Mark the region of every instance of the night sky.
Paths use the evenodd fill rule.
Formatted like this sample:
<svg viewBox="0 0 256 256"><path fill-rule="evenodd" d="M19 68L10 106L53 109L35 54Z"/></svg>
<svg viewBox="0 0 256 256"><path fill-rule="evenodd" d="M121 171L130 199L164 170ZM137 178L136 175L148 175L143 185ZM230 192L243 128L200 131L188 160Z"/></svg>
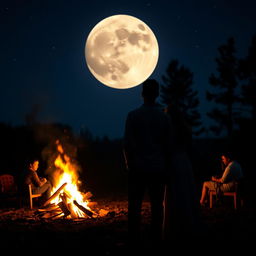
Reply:
<svg viewBox="0 0 256 256"><path fill-rule="evenodd" d="M96 136L102 136L106 135L113 139L122 137L127 113L142 103L141 93L141 86L124 90L113 89L102 84L94 78L87 67L84 54L85 43L88 35L93 27L100 21L109 16L117 14L125 14L134 16L145 22L153 31L158 40L159 48L159 62L151 77L157 79L160 83L169 62L173 59L177 59L194 73L194 89L199 91L200 101L200 111L205 123L207 123L206 113L210 106L205 97L205 90L211 89L208 80L210 74L216 72L216 66L215 59L218 55L217 49L220 45L225 44L231 35L235 38L238 57L245 57L252 37L256 32L256 1L242 0L217 0L141 1L123 1L41 0L0 0L0 13L1 54L0 63L1 72L0 111L0 121L14 126L25 124L25 116L34 112L37 120L43 123L56 122L70 125L76 133L82 128L87 128Z"/></svg>

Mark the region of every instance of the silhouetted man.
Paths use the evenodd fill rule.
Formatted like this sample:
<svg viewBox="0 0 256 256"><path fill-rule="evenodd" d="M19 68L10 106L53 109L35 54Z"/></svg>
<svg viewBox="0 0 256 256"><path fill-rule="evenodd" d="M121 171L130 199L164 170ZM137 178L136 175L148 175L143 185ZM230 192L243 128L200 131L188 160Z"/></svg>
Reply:
<svg viewBox="0 0 256 256"><path fill-rule="evenodd" d="M126 158L126 162L129 170L128 179L128 220L129 236L132 241L138 241L140 236L141 216L141 207L146 189L149 195L151 206L151 229L154 241L161 239L163 216L164 182L166 170L166 161L168 150L168 144L170 137L170 123L167 116L155 101L159 94L159 85L155 80L150 79L143 82L142 95L144 100L144 104L138 108L128 113L126 121L124 140L124 150Z"/></svg>

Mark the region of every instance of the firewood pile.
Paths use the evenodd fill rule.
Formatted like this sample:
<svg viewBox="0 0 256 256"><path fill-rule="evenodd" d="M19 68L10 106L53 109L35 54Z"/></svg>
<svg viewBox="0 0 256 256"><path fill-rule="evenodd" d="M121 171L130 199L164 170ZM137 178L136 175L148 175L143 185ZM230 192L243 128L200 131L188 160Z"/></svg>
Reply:
<svg viewBox="0 0 256 256"><path fill-rule="evenodd" d="M70 201L68 195L63 191L67 183L65 183L45 202L37 211L37 215L42 218L50 218L54 219L62 217L63 218L70 218L74 219L81 218L92 218L103 215L101 214L103 213L93 212L92 210L85 207L77 202L76 200ZM56 204L54 203L50 203L57 197L59 197L60 201ZM79 215L74 209L75 206L82 214Z"/></svg>
<svg viewBox="0 0 256 256"><path fill-rule="evenodd" d="M105 221L114 221L114 219L127 218L128 210L128 204L126 200L121 201L117 201L105 200L101 199L96 202L90 201L88 205L91 209L89 213L83 218L80 217L74 218L71 217L71 212L69 213L65 207L63 209L60 207L63 207L62 203L59 205L49 204L45 207L32 209L32 210L27 207L16 208L0 209L0 222L11 221L17 221L25 224L27 222L53 222L57 220L76 223L85 222L87 223L92 221L96 222L100 220ZM148 216L150 219L150 211L149 202L143 203L142 214L146 217ZM92 216L89 215L92 213Z"/></svg>
<svg viewBox="0 0 256 256"><path fill-rule="evenodd" d="M53 222L57 220L62 220L66 221L79 222L97 221L101 219L103 220L123 217L126 218L128 210L126 201L116 201L100 200L96 202L91 201L88 205L89 205L93 214L92 217L88 215L83 218L79 217L75 218L71 218L71 212L68 216L68 212L65 214L59 205L55 205L51 204L47 205L47 207L43 208L36 208L31 210L27 207L2 209L0 211L0 222L9 221L30 222L30 221L37 222Z"/></svg>
<svg viewBox="0 0 256 256"><path fill-rule="evenodd" d="M79 204L74 200L73 203L77 208L83 212L84 216L82 217L78 216L76 212L72 209L74 208L64 200L63 200L57 204L47 204L47 206L46 207L38 208L36 212L34 212L34 214L41 218L47 219L70 218L74 219L89 218L103 217L103 216L108 214L108 211L103 210L99 210L99 211L95 209L94 211L88 209ZM61 196L65 198L65 194ZM96 203L92 202L91 205Z"/></svg>
<svg viewBox="0 0 256 256"><path fill-rule="evenodd" d="M87 207L85 207L74 200L71 203L68 199L68 195L63 191L67 183L64 183L35 213L39 218L48 219L53 219L64 218L76 220L79 219L79 220L84 219L91 218L89 219L99 218L107 216L108 217L114 217L118 215L126 215L128 210L127 202L121 207L119 203L113 208L113 204L109 204L112 205L111 207L103 204L101 208L96 202L87 201ZM58 197L62 200L57 204L50 203L57 197ZM142 208L142 212L143 211L150 206L146 202L145 201ZM80 214L77 213L77 210L79 210ZM88 198L89 200L89 195Z"/></svg>

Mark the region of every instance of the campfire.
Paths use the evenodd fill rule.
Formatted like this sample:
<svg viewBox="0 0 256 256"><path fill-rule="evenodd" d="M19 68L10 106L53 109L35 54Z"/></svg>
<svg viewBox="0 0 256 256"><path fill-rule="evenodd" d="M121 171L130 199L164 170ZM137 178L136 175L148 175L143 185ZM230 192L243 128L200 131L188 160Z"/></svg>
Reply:
<svg viewBox="0 0 256 256"><path fill-rule="evenodd" d="M75 219L80 218L92 218L103 215L108 212L103 210L97 213L89 207L90 202L89 200L92 195L90 192L84 193L79 191L78 184L80 183L78 174L77 165L72 162L70 157L65 153L63 147L57 139L56 144L56 148L58 153L56 158L54 162L54 171L52 175L54 185L50 197L43 205L39 210L40 214L42 218L52 218L54 219L63 217Z"/></svg>

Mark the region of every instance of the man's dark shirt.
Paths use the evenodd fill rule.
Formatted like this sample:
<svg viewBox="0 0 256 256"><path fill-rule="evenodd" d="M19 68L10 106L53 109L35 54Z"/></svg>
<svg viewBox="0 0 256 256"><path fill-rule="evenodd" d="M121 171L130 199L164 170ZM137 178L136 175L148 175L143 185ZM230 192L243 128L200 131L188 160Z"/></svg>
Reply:
<svg viewBox="0 0 256 256"><path fill-rule="evenodd" d="M170 135L171 130L170 121L168 117L163 111L157 104L149 105L143 104L142 106L128 113L126 121L125 133L124 138L124 147L126 154L129 168L140 170L144 172L159 171L165 171L166 165L166 158L168 153L168 149L171 136Z"/></svg>
<svg viewBox="0 0 256 256"><path fill-rule="evenodd" d="M38 176L36 171L28 170L26 174L25 180L25 184L27 185L31 184L35 187L40 187L41 181L40 183L40 178Z"/></svg>

